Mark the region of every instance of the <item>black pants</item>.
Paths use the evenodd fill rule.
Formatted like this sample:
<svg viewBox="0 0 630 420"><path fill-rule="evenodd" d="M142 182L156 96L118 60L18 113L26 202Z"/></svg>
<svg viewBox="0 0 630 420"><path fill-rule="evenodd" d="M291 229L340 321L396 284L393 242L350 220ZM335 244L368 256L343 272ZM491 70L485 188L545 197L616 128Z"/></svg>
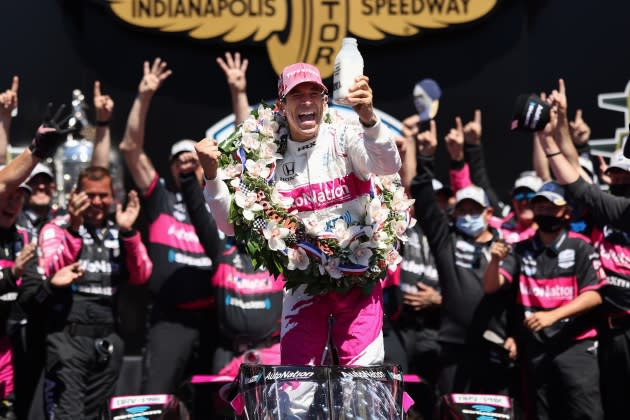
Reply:
<svg viewBox="0 0 630 420"><path fill-rule="evenodd" d="M630 402L630 327L625 329L617 330L600 329L599 334L599 342L598 355L600 371L600 384L604 411L606 419L620 419L629 417L628 410Z"/></svg>
<svg viewBox="0 0 630 420"><path fill-rule="evenodd" d="M507 395L509 394L513 369L493 363L486 349L481 346L440 342L439 371L437 377L437 386L439 395L454 393L477 393Z"/></svg>
<svg viewBox="0 0 630 420"><path fill-rule="evenodd" d="M383 325L384 358L384 363L391 363L400 365L404 373L409 373L409 365L407 355L404 348L403 340L400 334L390 322L385 319Z"/></svg>
<svg viewBox="0 0 630 420"><path fill-rule="evenodd" d="M30 408L35 403L41 411L41 401L34 402L34 397L38 386L42 386L40 380L44 370L44 363L46 355L46 334L43 322L36 323L29 320L28 323L17 328L12 332L11 337L13 352L15 402L14 409L18 419L28 419Z"/></svg>
<svg viewBox="0 0 630 420"><path fill-rule="evenodd" d="M164 310L154 305L152 312L151 320L143 360L143 370L142 393L147 394L162 393L179 394L180 386L189 374L210 373L212 364L213 344L211 340L213 328L209 310L182 310L172 309Z"/></svg>
<svg viewBox="0 0 630 420"><path fill-rule="evenodd" d="M122 363L124 351L124 344L121 338L116 334L112 333L103 338L113 345L113 352L105 363L99 359L95 347L95 338L84 336L72 336L65 331L48 334L46 342L46 364L44 390L44 397L47 416L56 420L97 419L100 411L114 394L116 383Z"/></svg>
<svg viewBox="0 0 630 420"><path fill-rule="evenodd" d="M535 416L539 420L555 419L572 420L582 419L594 420L603 419L603 413L599 387L599 372L594 340L583 340L559 347L535 347L530 343L525 351L526 365L525 373L528 389Z"/></svg>

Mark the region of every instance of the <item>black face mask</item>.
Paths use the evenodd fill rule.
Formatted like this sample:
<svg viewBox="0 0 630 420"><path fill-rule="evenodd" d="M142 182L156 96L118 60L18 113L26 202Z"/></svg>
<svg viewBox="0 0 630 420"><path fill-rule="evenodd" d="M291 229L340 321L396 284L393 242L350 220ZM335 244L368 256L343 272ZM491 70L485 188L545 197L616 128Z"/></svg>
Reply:
<svg viewBox="0 0 630 420"><path fill-rule="evenodd" d="M610 192L614 195L616 196L623 197L630 197L630 184L611 184L609 187Z"/></svg>
<svg viewBox="0 0 630 420"><path fill-rule="evenodd" d="M534 220L538 225L540 230L546 233L552 233L556 232L564 227L565 223L565 218L546 215L535 215Z"/></svg>

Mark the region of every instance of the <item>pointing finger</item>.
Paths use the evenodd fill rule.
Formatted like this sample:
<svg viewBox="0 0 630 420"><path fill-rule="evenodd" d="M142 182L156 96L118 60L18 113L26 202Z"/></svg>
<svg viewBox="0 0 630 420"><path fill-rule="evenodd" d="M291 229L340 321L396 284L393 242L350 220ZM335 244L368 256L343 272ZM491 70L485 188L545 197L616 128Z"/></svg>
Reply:
<svg viewBox="0 0 630 420"><path fill-rule="evenodd" d="M101 91L100 80L99 82L98 80L94 82L93 95L95 98L98 97L103 96L101 95Z"/></svg>
<svg viewBox="0 0 630 420"><path fill-rule="evenodd" d="M463 126L461 117L457 116L455 119L457 132L458 131L463 131Z"/></svg>
<svg viewBox="0 0 630 420"><path fill-rule="evenodd" d="M558 89L560 94L566 94L566 89L564 79L560 78L558 81L558 83L559 89Z"/></svg>
<svg viewBox="0 0 630 420"><path fill-rule="evenodd" d="M475 111L474 118L474 122L478 124L481 124L481 111L480 109L476 109Z"/></svg>
<svg viewBox="0 0 630 420"><path fill-rule="evenodd" d="M17 76L13 76L11 90L12 92L16 93L18 92L19 84L19 77Z"/></svg>

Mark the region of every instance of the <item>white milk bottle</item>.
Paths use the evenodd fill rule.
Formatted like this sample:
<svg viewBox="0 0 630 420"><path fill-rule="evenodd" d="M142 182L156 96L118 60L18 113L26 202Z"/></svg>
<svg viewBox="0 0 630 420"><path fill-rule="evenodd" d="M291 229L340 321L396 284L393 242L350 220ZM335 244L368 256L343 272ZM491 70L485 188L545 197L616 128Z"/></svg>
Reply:
<svg viewBox="0 0 630 420"><path fill-rule="evenodd" d="M336 57L334 67L333 97L333 101L338 104L348 105L349 103L346 98L349 94L348 90L355 82L355 78L363 74L364 61L357 47L357 39L348 37L343 39L342 47Z"/></svg>

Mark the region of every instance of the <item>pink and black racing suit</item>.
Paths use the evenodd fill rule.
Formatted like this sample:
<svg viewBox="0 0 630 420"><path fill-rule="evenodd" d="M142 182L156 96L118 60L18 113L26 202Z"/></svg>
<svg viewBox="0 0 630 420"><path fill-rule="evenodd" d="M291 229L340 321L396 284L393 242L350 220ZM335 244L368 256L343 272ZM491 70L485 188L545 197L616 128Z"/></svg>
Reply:
<svg viewBox="0 0 630 420"><path fill-rule="evenodd" d="M289 211L296 210L303 220L312 215L316 216L321 224L330 230L335 221L343 218L348 224L363 223L371 187L371 176L396 174L402 164L391 131L380 121L372 127L363 128L356 124L322 124L316 138L303 142L289 141L282 160L277 161L276 178L276 187L282 195L293 198L293 204ZM384 357L382 331L382 290L378 282L368 296L357 290L351 290L348 294L327 293L314 296L304 293L304 287L284 293L281 338L281 360L283 364L302 365L320 364L327 338L329 314L334 317L332 336L338 351L339 360L341 365L373 365L382 363ZM227 222L230 197L227 185L218 177L207 182L204 194L220 229L229 235L233 234L233 227Z"/></svg>

